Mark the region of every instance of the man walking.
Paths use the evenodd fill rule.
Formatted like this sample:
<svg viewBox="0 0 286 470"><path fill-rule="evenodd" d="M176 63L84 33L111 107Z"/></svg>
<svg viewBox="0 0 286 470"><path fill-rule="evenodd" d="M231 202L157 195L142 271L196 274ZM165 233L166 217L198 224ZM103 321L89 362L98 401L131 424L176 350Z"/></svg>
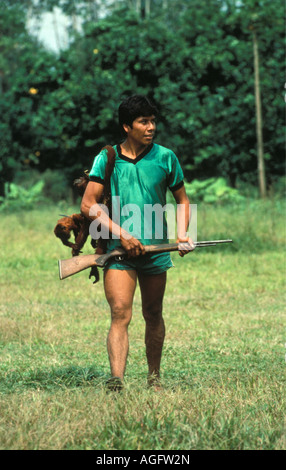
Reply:
<svg viewBox="0 0 286 470"><path fill-rule="evenodd" d="M119 108L119 123L125 137L123 142L114 147L116 151L115 164L110 183L112 197L119 201L119 205L112 207L112 221L107 216L103 222L107 225L110 237L107 243L107 252L121 245L126 251L129 257L123 261L112 260L104 271L104 284L105 294L111 310L111 326L108 334L107 345L111 371L110 387L119 390L122 386L129 347L128 328L132 315L132 306L136 285L138 280L141 292L143 316L146 324L145 335L146 352L148 367L148 382L150 386L159 384L160 365L165 334L165 328L162 309L168 269L172 266L170 253L145 253L144 245L150 244L167 243L167 224L164 217L162 236L158 241L154 227L150 227L150 221L146 221L146 208L158 204L163 208L166 203L166 193L169 188L181 210L177 223L177 242L189 242L193 250L193 243L186 235L189 222L189 202L184 186L182 169L176 156L172 151L153 142L156 126L157 109L149 99L139 94L123 100ZM104 190L104 178L107 159L106 151L102 151L95 159L89 176L90 180L82 200L81 211L86 217L93 218L89 213L92 206L95 214ZM140 210L134 212L132 228L125 230L127 214L121 208L135 207ZM187 253L183 251L179 254L183 256Z"/></svg>

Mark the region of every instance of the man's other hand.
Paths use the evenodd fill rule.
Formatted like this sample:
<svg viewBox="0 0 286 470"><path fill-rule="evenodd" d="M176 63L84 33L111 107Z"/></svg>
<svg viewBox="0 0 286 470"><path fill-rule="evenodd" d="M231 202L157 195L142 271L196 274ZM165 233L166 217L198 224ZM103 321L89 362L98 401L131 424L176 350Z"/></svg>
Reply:
<svg viewBox="0 0 286 470"><path fill-rule="evenodd" d="M179 254L182 258L184 256L195 249L195 246L192 240L188 237L189 238L179 238L175 241L180 245L181 243L181 246L179 246Z"/></svg>

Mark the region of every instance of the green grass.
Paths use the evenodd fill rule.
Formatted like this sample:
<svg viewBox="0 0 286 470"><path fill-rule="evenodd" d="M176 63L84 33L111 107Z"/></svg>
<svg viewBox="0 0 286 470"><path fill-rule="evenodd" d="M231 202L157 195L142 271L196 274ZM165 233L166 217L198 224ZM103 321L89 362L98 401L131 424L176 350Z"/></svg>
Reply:
<svg viewBox="0 0 286 470"><path fill-rule="evenodd" d="M23 213L1 214L0 224L5 246L2 251L0 269L0 349L1 353L0 376L0 449L86 449L123 450L256 449L285 449L285 204L280 201L255 201L241 206L198 206L198 239L233 238L234 245L197 250L181 260L177 253L171 254L176 268L169 271L164 307L166 327L166 339L162 364L163 390L157 393L146 387L146 365L144 343L144 324L141 313L139 291L136 292L133 317L130 327L130 351L126 373L126 385L123 394L106 394L104 384L109 375L109 365L106 350L106 337L109 327L109 314L103 292L102 277L99 284L93 285L85 271L63 281L58 278L57 259L71 257L69 252L53 234L53 228L63 208L45 208ZM85 253L91 252L87 243Z"/></svg>

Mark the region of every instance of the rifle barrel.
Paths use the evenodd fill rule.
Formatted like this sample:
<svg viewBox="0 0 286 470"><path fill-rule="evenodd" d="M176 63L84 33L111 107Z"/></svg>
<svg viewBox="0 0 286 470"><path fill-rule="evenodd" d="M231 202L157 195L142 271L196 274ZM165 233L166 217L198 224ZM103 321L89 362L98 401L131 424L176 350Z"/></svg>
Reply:
<svg viewBox="0 0 286 470"><path fill-rule="evenodd" d="M123 248L119 248L108 253L100 255L101 254L94 254L78 256L65 260L58 260L60 279L63 279L79 272L93 266L104 267L109 259L116 256L120 256L123 259L127 254ZM189 250L190 245L187 243L171 243L173 244L145 245L145 252L166 252L184 250ZM215 240L198 242L194 242L195 247L201 247L216 246L217 244L233 242L229 239L227 240Z"/></svg>
<svg viewBox="0 0 286 470"><path fill-rule="evenodd" d="M234 240L230 239L225 239L227 240L214 240L206 241L194 242L195 246L209 246L217 244L228 243L232 242Z"/></svg>

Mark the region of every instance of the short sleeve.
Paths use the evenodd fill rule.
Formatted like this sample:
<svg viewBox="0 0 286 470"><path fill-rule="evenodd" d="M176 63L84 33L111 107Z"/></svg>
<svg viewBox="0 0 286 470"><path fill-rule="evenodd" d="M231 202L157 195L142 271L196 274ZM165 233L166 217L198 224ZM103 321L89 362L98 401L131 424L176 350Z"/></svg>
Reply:
<svg viewBox="0 0 286 470"><path fill-rule="evenodd" d="M171 191L175 191L184 185L184 175L181 166L177 157L173 152L171 152L170 161L170 172L168 180L168 186Z"/></svg>
<svg viewBox="0 0 286 470"><path fill-rule="evenodd" d="M104 184L105 172L105 170L107 162L107 152L104 150L97 155L94 160L93 165L89 174L89 177L90 181L100 182L98 183Z"/></svg>

